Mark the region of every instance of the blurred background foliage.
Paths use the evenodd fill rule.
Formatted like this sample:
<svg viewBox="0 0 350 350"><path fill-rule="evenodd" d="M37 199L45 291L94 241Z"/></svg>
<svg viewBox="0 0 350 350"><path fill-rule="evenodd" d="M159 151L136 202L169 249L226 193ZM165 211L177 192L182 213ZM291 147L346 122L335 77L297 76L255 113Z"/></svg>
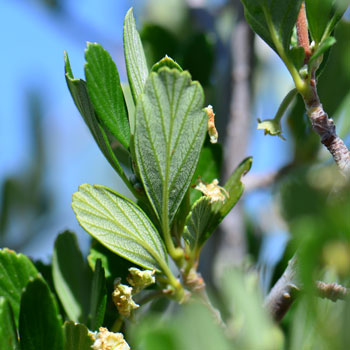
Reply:
<svg viewBox="0 0 350 350"><path fill-rule="evenodd" d="M63 50L69 51L72 64L78 76L83 74L83 49L86 41L97 41L110 51L117 64L122 81L126 81L122 44L122 29L124 14L133 5L149 66L167 54L175 60L205 87L206 103L214 106L220 142L226 156L236 151L228 148L225 136L230 115L230 100L234 89L232 37L242 16L240 1L230 0L117 0L86 1L48 0L0 0L0 23L4 49L0 58L3 76L0 82L0 147L0 244L42 261L40 271L45 273L57 234L69 228L76 232L84 255L89 255L90 266L94 266L97 257L107 257L107 253L94 241L91 250L88 237L78 225L70 206L71 195L81 183L101 183L129 196L126 189L99 152L73 104L65 84L63 70ZM296 99L283 121L283 131L287 141L267 136L256 130L257 118L272 118L282 99L292 86L291 80L279 59L258 37L249 42L253 50L249 63L252 73L248 78L252 96L249 102L248 127L242 131L247 137L248 147L239 157L253 155L253 167L246 181L247 188L242 200L243 208L240 216L244 238L240 243L244 258L237 267L224 272L211 287L214 299L229 325L229 337L233 338L238 349L279 349L285 346L289 349L346 349L350 341L347 329L350 319L350 303L315 299L312 281L316 279L350 285L350 189L337 174L329 155L310 128L301 99ZM170 306L161 300L149 307L162 315L161 322L144 312L138 317L146 320L130 330L137 349L165 349L178 349L180 337L183 349L229 348L219 327L215 327L199 305L190 305L173 318L163 311ZM326 66L319 78L319 94L325 109L336 121L338 132L348 145L350 140L350 16L348 11L334 32L338 42L331 51ZM257 284L266 293L284 270L288 260L298 247L300 253L301 277L305 290L282 323L286 338L270 323L260 306L263 295L257 292ZM222 160L221 148L208 146L206 150L216 169L208 178L217 176ZM214 238L210 252L201 262L204 271L213 264L218 244ZM112 289L112 276L121 272L126 262L117 260L106 277ZM113 316L106 315L106 323L112 325ZM270 177L275 181L259 182L260 178ZM206 163L201 174L205 180Z"/></svg>

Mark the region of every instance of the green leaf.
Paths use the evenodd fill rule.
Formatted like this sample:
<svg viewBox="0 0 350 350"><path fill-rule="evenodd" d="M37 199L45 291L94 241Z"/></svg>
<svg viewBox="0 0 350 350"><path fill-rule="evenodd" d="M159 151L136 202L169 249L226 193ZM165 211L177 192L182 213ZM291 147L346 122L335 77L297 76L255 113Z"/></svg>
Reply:
<svg viewBox="0 0 350 350"><path fill-rule="evenodd" d="M329 37L322 41L316 50L311 57L308 64L311 65L312 62L316 59L322 55L336 43L336 39L333 37Z"/></svg>
<svg viewBox="0 0 350 350"><path fill-rule="evenodd" d="M55 243L52 261L52 271L55 288L64 309L70 320L77 322L85 322L87 318L90 303L91 273L87 265L84 261L81 251L80 251L76 237L73 233L66 231L58 236Z"/></svg>
<svg viewBox="0 0 350 350"><path fill-rule="evenodd" d="M65 75L67 84L74 102L100 149L106 158L115 170L123 179L127 183L126 177L124 172L120 165L115 153L111 146L113 140L109 140L106 129L100 123L93 106L88 93L86 83L84 80L74 78L67 53L65 53Z"/></svg>
<svg viewBox="0 0 350 350"><path fill-rule="evenodd" d="M305 3L308 23L308 27L312 38L315 41L316 45L328 37L332 32L334 28L343 15L345 10L342 6L337 5L337 0L306 0Z"/></svg>
<svg viewBox="0 0 350 350"><path fill-rule="evenodd" d="M325 111L331 116L338 110L349 93L350 89L350 66L349 62L350 52L350 23L346 21L341 21L335 30L335 37L337 41L330 52L329 59L327 67L322 74L317 84L320 100L321 100Z"/></svg>
<svg viewBox="0 0 350 350"><path fill-rule="evenodd" d="M243 193L244 187L241 181L242 176L244 176L250 169L252 165L252 157L247 157L249 158L244 159L234 171L226 183L224 187L229 194L229 198L225 201L224 205L220 209L220 214L223 219L227 214L228 214L238 201Z"/></svg>
<svg viewBox="0 0 350 350"><path fill-rule="evenodd" d="M192 82L190 75L186 72L180 72L174 69L163 68L157 73L152 72L147 81L144 92L141 97L136 109L135 147L136 159L142 181L155 211L160 218L163 225L169 226L191 182L198 161L201 148L206 134L207 124L207 114L202 110L203 100L203 90L198 82Z"/></svg>
<svg viewBox="0 0 350 350"><path fill-rule="evenodd" d="M91 350L91 346L93 342L92 338L89 335L89 330L85 325L72 322L65 322L64 326L65 344L64 350Z"/></svg>
<svg viewBox="0 0 350 350"><path fill-rule="evenodd" d="M224 218L231 210L239 200L243 192L244 188L240 178L249 171L252 163L252 158L249 157L242 161L240 165L235 170L224 187L230 196L223 202L219 201L215 202L211 202L209 197L203 196L193 204L191 211L186 219L184 234L184 238L190 246L191 250L200 250L203 245Z"/></svg>
<svg viewBox="0 0 350 350"><path fill-rule="evenodd" d="M176 69L182 72L183 70L178 63L168 56L166 55L165 57L160 60L160 61L153 65L152 69L152 72L158 72L161 68L166 67L167 67L170 69Z"/></svg>
<svg viewBox="0 0 350 350"><path fill-rule="evenodd" d="M95 267L92 281L91 294L90 304L89 325L90 330L98 330L102 326L104 318L106 308L107 296L106 284L104 268L102 266L101 259L97 259Z"/></svg>
<svg viewBox="0 0 350 350"><path fill-rule="evenodd" d="M148 71L147 64L141 41L139 34L137 30L132 8L130 8L125 17L124 24L124 31L123 35L124 43L124 51L128 78L134 100L135 105L137 101L139 96L142 92L148 76Z"/></svg>
<svg viewBox="0 0 350 350"><path fill-rule="evenodd" d="M88 92L94 107L99 117L103 123L117 140L126 148L129 146L130 132L127 109L121 85L117 68L109 53L100 45L96 43L88 43L85 52L86 65L85 66L85 73Z"/></svg>
<svg viewBox="0 0 350 350"><path fill-rule="evenodd" d="M4 297L0 297L0 349L7 350L17 350L19 349L15 323L13 313L10 305L8 301Z"/></svg>
<svg viewBox="0 0 350 350"><path fill-rule="evenodd" d="M249 24L256 33L273 49L277 52L278 51L274 40L274 33L270 32L272 27L276 34L275 40L281 43L286 52L288 51L292 34L293 28L295 26L297 17L301 6L302 0L240 0L243 4L246 19Z"/></svg>
<svg viewBox="0 0 350 350"><path fill-rule="evenodd" d="M125 279L129 273L127 269L133 266L131 262L122 258L108 249L99 242L97 240L93 240L90 248L90 252L88 256L88 261L90 266L92 270L94 270L97 262L97 260L101 260L102 266L105 272L105 276L107 280L113 284L114 278L119 277L125 280Z"/></svg>
<svg viewBox="0 0 350 350"><path fill-rule="evenodd" d="M20 305L21 293L31 278L34 278L38 276L38 272L31 261L25 256L21 254L16 254L15 252L5 248L0 250L0 297L5 297L10 304L13 311L16 325L18 325L18 320Z"/></svg>
<svg viewBox="0 0 350 350"><path fill-rule="evenodd" d="M58 310L56 302L47 285L42 278L37 278L30 281L22 294L21 301L19 321L19 331L21 347L21 350L62 350L64 341L61 320L58 314Z"/></svg>
<svg viewBox="0 0 350 350"><path fill-rule="evenodd" d="M148 218L137 205L126 198L102 186L93 186L86 184L79 187L79 191L73 194L73 199L72 206L79 222L84 229L106 247L117 254L145 268L152 269L163 270L167 263L167 255L162 241L158 233Z"/></svg>
<svg viewBox="0 0 350 350"><path fill-rule="evenodd" d="M196 250L202 246L209 236L211 232L208 232L208 228L209 229L213 220L217 216L213 209L213 205L208 197L202 196L193 206L191 211L187 217L185 227L184 234L184 238L189 245L192 250Z"/></svg>
<svg viewBox="0 0 350 350"><path fill-rule="evenodd" d="M198 163L196 170L192 179L192 184L200 177L203 182L211 183L214 179L218 179L220 177L220 173L222 166L223 154L222 147L219 143L213 144L206 140L205 144L201 151ZM191 204L201 197L201 192L195 189L191 189Z"/></svg>

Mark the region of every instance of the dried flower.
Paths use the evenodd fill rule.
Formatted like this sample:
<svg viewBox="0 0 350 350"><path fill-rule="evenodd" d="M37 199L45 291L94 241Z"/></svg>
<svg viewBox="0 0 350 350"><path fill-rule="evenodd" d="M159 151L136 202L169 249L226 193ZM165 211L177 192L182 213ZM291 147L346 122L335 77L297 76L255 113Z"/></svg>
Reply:
<svg viewBox="0 0 350 350"><path fill-rule="evenodd" d="M200 191L206 196L210 198L210 202L213 203L218 201L225 202L226 198L228 198L229 194L226 190L226 189L218 185L219 181L215 178L210 184L206 183L199 179L195 188L196 189Z"/></svg>
<svg viewBox="0 0 350 350"><path fill-rule="evenodd" d="M217 130L215 126L215 114L213 111L213 107L210 105L209 105L204 109L208 115L208 133L210 137L210 142L214 144L215 143L217 143L218 138L218 134Z"/></svg>

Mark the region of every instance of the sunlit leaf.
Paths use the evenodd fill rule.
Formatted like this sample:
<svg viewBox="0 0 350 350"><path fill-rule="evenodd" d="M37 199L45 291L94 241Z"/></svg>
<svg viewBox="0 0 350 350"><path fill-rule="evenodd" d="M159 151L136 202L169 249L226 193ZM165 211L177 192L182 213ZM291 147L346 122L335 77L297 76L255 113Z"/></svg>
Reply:
<svg viewBox="0 0 350 350"><path fill-rule="evenodd" d="M87 90L87 86L85 81L81 79L75 79L73 75L67 53L65 53L65 75L67 84L74 102L95 140L103 154L118 174L122 176L124 172L120 165L116 155L111 146L111 141L108 136L107 131L100 122L97 116L91 101Z"/></svg>
<svg viewBox="0 0 350 350"><path fill-rule="evenodd" d="M109 53L100 45L96 43L88 43L85 53L86 62L85 69L85 73L88 92L94 107L100 119L116 139L127 149L129 145L130 133L130 129L128 121L128 114L117 68Z"/></svg>
<svg viewBox="0 0 350 350"><path fill-rule="evenodd" d="M13 313L10 305L8 301L4 297L0 297L0 349L9 350L19 350L19 348L16 330Z"/></svg>
<svg viewBox="0 0 350 350"><path fill-rule="evenodd" d="M21 254L16 254L15 252L8 249L0 249L0 297L4 297L10 304L12 308L16 325L18 325L18 320L20 305L20 300L22 291L26 286L30 279L38 276L38 271L30 260L25 256Z"/></svg>
<svg viewBox="0 0 350 350"><path fill-rule="evenodd" d="M83 228L101 243L109 249L123 257L145 268L152 269L162 270L162 266L166 265L167 255L163 243L158 233L148 218L137 205L122 196L102 186L93 186L86 184L79 187L79 191L73 194L73 199L72 206L79 222Z"/></svg>
<svg viewBox="0 0 350 350"><path fill-rule="evenodd" d="M124 42L124 51L128 78L134 100L135 104L139 96L142 92L148 76L148 71L147 64L141 41L139 34L137 30L132 8L127 12L125 17L124 24L124 32L123 36Z"/></svg>
<svg viewBox="0 0 350 350"><path fill-rule="evenodd" d="M180 72L174 69L163 68L157 73L152 72L147 81L144 92L141 97L136 110L135 148L137 163L146 192L155 210L162 222L171 222L191 182L198 160L207 127L207 114L202 110L203 100L203 92L199 83L191 81L190 75L186 72Z"/></svg>

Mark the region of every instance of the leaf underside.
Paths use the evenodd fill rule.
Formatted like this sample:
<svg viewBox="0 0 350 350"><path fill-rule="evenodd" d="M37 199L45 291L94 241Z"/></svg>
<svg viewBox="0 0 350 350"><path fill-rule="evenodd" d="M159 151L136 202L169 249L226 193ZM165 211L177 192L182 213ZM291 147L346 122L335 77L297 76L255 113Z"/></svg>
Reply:
<svg viewBox="0 0 350 350"><path fill-rule="evenodd" d="M179 71L175 69L162 68L156 73L152 72L147 80L144 92L141 96L136 111L135 146L136 160L145 189L154 209L161 221L171 222L188 188L197 165L201 148L205 137L207 125L207 115L202 109L204 98L202 88L198 82L192 82L189 73Z"/></svg>
<svg viewBox="0 0 350 350"><path fill-rule="evenodd" d="M166 264L167 258L166 252L162 241L158 233L148 218L139 207L124 197L102 186L93 186L87 184L79 186L79 191L73 194L73 199L72 206L79 222L83 228L101 243L109 249L128 260L145 268L152 269L161 270L161 265Z"/></svg>
<svg viewBox="0 0 350 350"><path fill-rule="evenodd" d="M125 17L124 24L123 40L124 42L124 51L127 73L130 86L134 100L135 105L137 101L139 96L142 92L148 75L148 69L146 60L140 37L137 31L134 17L132 7L127 13Z"/></svg>

